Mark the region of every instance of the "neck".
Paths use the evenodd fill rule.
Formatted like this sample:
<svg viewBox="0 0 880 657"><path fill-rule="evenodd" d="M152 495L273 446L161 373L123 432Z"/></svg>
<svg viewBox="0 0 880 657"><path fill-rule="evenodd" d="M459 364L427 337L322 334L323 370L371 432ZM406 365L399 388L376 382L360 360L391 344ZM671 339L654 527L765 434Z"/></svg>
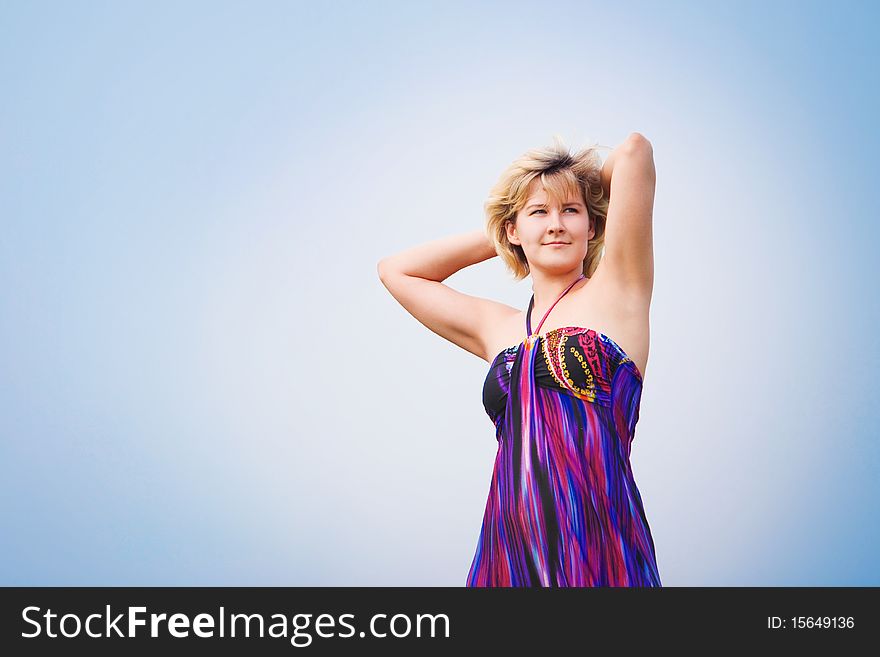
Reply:
<svg viewBox="0 0 880 657"><path fill-rule="evenodd" d="M540 318L557 300L564 291L582 275L582 268L580 267L576 270L560 274L550 274L539 272L532 272L535 314ZM566 296L585 284L589 279L576 282Z"/></svg>

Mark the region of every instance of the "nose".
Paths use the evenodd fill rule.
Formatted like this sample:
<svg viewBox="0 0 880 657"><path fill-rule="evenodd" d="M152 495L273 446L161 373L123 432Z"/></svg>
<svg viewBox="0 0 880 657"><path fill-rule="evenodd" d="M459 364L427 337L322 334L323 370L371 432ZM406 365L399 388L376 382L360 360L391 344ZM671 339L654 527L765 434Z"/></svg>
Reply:
<svg viewBox="0 0 880 657"><path fill-rule="evenodd" d="M560 230L562 227L561 212L554 210L550 213L548 225L548 231L553 232Z"/></svg>

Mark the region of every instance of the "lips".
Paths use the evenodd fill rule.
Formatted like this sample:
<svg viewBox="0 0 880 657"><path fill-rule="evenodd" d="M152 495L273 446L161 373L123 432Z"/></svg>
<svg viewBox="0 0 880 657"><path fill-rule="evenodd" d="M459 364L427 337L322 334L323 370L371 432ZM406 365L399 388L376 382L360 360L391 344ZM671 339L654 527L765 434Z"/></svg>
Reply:
<svg viewBox="0 0 880 657"><path fill-rule="evenodd" d="M562 245L569 244L571 243L561 242L550 242L552 243L547 243L544 245Z"/></svg>

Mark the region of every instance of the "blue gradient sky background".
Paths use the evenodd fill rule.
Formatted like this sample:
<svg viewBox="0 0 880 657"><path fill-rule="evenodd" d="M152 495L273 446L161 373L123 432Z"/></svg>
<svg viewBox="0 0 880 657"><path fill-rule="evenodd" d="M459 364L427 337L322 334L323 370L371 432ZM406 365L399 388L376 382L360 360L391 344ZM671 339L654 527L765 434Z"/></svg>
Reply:
<svg viewBox="0 0 880 657"><path fill-rule="evenodd" d="M737 2L706 9L695 2L444 2L155 2L5 3L0 11L0 285L0 406L1 584L15 585L463 585L478 538L497 443L480 398L486 363L428 331L395 302L375 275L378 259L418 243L483 226L482 201L502 169L520 153L560 135L574 148L593 142L615 145L635 130L652 140L657 170L651 348L632 463L653 534L663 585L880 585L880 449L876 427L877 289L878 15L869 3ZM532 283L514 283L495 257L446 280L454 288L525 308Z"/></svg>

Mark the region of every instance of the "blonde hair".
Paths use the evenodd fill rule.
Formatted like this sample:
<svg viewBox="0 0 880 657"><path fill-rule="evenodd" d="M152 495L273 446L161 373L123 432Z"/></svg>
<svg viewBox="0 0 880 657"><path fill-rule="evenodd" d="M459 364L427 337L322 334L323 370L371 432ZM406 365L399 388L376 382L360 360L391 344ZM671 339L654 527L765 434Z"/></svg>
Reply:
<svg viewBox="0 0 880 657"><path fill-rule="evenodd" d="M554 135L554 145L529 150L514 161L501 175L498 181L492 188L484 205L487 237L492 241L499 256L518 282L528 276L530 269L523 248L508 241L506 225L510 223L516 224L517 213L526 205L530 183L538 177L551 200L560 204L571 195L580 197L586 205L590 223L595 229L594 237L588 243L587 254L583 262L583 273L589 277L595 272L604 251L605 229L608 201L601 184L602 162L598 153L598 148L609 148L595 143L573 154L558 135Z"/></svg>

